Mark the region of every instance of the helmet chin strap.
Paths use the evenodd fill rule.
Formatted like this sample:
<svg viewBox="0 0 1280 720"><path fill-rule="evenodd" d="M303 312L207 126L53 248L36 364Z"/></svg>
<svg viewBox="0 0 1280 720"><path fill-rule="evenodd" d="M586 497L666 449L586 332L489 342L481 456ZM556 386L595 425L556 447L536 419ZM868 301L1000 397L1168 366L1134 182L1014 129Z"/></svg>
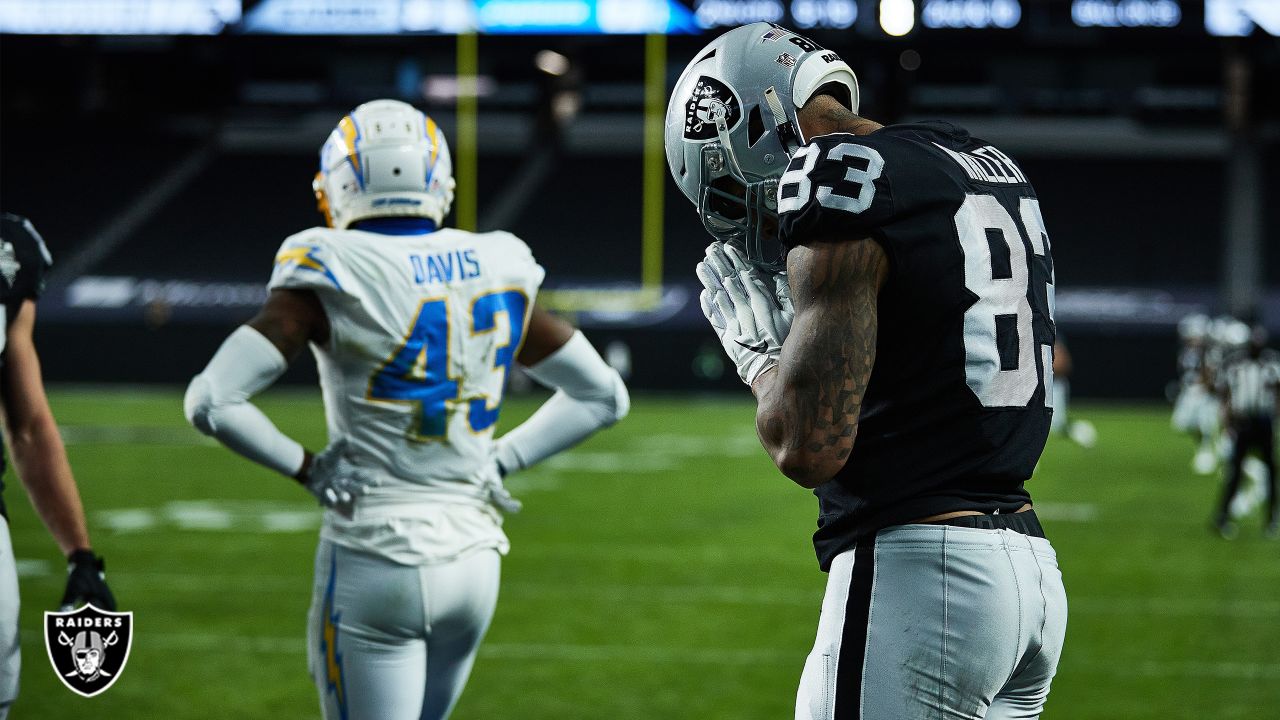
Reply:
<svg viewBox="0 0 1280 720"><path fill-rule="evenodd" d="M798 126L789 119L774 86L770 86L764 93L765 100L774 119L775 125L775 131L788 156L795 152L805 143L799 131Z"/></svg>
<svg viewBox="0 0 1280 720"><path fill-rule="evenodd" d="M716 103L711 110L720 144L726 157L725 168L734 178L741 182L744 186L748 184L748 180L742 172L731 142L727 120L727 107L721 103Z"/></svg>
<svg viewBox="0 0 1280 720"><path fill-rule="evenodd" d="M750 261L771 271L780 269L776 263L766 259L764 255L765 239L763 217L776 214L776 179L755 177L753 181L742 170L734 152L727 122L727 108L722 104L716 104L710 110L715 123L721 151L724 155L724 169L744 186L744 196L739 200L745 205L746 215L741 223L732 222L732 226L741 227L740 240ZM784 130L790 133L790 123L786 121L786 127L779 127L780 134ZM711 191L724 194L712 188L707 188Z"/></svg>

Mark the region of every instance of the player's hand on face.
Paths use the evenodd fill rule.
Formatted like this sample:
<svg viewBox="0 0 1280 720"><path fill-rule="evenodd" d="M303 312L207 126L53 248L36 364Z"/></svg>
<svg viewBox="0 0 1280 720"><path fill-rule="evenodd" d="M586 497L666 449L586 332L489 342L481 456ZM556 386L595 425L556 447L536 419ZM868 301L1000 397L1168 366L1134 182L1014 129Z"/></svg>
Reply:
<svg viewBox="0 0 1280 720"><path fill-rule="evenodd" d="M105 581L104 563L102 558L87 549L80 549L72 552L68 557L68 577L66 587L60 605L60 611L68 611L90 603L101 610L113 611L117 608L114 596Z"/></svg>
<svg viewBox="0 0 1280 720"><path fill-rule="evenodd" d="M346 455L348 440L342 438L329 445L325 450L316 455L303 482L304 486L316 497L323 506L333 509L348 519L353 518L356 499L378 484L377 475L370 470L354 465Z"/></svg>
<svg viewBox="0 0 1280 720"><path fill-rule="evenodd" d="M789 330L793 313L784 278L781 283L750 264L738 249L722 242L715 242L708 247L705 259L697 267L697 274L704 287L700 297L703 311L717 333L726 352L735 363L741 378L749 385L761 374L776 365L782 344ZM780 286L785 293L785 300L777 294Z"/></svg>

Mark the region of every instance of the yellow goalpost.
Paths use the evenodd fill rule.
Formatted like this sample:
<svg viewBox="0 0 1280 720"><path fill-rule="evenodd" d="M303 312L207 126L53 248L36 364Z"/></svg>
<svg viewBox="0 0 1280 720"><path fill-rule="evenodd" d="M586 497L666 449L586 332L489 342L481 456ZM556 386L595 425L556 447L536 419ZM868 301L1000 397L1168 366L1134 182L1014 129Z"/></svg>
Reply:
<svg viewBox="0 0 1280 720"><path fill-rule="evenodd" d="M550 308L570 313L590 309L613 310L645 310L655 308L661 300L664 266L664 198L666 175L664 144L664 125L667 90L666 85L667 37L663 34L650 34L645 37L642 212L640 232L640 286L631 291L560 290L541 293L540 300ZM457 120L455 213L457 228L474 231L478 228L477 176L478 172L478 84L479 62L478 34L473 31L457 35L456 63L457 75L456 116Z"/></svg>

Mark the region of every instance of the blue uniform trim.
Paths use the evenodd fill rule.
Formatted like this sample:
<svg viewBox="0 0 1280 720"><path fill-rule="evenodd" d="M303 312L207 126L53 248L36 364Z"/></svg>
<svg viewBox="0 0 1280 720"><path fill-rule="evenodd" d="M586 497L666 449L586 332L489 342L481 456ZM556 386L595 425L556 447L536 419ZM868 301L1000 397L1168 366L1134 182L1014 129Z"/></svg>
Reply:
<svg viewBox="0 0 1280 720"><path fill-rule="evenodd" d="M334 611L334 599L336 580L336 548L331 553L330 574L322 610L320 646L324 659L324 670L326 681L326 691L334 694L341 720L348 720L348 710L344 676L342 655L338 650L338 625L342 613Z"/></svg>
<svg viewBox="0 0 1280 720"><path fill-rule="evenodd" d="M419 235L428 234L436 230L436 224L428 218L406 217L388 217L386 218L375 218L359 221L353 224L351 228L363 231L389 235Z"/></svg>

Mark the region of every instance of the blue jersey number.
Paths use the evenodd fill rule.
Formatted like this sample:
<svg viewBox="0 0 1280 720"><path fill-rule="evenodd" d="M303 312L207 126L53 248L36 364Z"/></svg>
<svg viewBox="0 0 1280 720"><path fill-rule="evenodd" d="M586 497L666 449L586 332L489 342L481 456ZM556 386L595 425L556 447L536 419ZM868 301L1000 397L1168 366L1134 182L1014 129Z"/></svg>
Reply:
<svg viewBox="0 0 1280 720"><path fill-rule="evenodd" d="M522 339L523 324L527 308L527 299L524 293L516 290L507 290L480 296L474 301L471 314L473 319L472 334L476 335L494 331L501 315L505 314L505 321L509 327L509 341L496 349L494 368L502 368L503 388ZM493 427L497 423L502 400L500 388L498 398L477 397L470 400L469 421L473 431L480 432Z"/></svg>
<svg viewBox="0 0 1280 720"><path fill-rule="evenodd" d="M446 440L449 411L462 402L460 381L448 375L450 347L448 300L440 298L423 301L413 324L402 345L371 378L368 393L370 399L418 404L418 418L409 435L414 440ZM525 293L515 290L507 290L481 295L472 303L472 336L494 331L502 314L509 327L509 341L496 349L493 368L503 371L503 386L522 339L523 325L528 303ZM498 420L502 398L500 389L497 398L482 396L467 399L470 428L475 432L482 432L493 427Z"/></svg>

